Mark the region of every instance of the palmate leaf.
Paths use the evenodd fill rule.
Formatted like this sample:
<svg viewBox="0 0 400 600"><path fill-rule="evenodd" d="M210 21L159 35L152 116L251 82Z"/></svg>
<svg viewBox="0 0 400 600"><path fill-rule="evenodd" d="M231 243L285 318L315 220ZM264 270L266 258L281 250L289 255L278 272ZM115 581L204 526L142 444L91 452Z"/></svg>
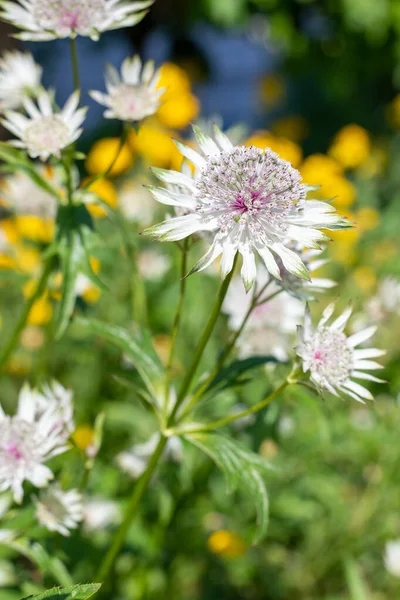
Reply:
<svg viewBox="0 0 400 600"><path fill-rule="evenodd" d="M123 329L117 326L110 325L97 320L78 318L77 323L88 332L99 336L109 341L116 346L130 358L149 392L154 399L159 400L162 393L165 376L164 368L152 344L149 332L143 329L138 328L134 334Z"/></svg>
<svg viewBox="0 0 400 600"><path fill-rule="evenodd" d="M258 517L258 530L254 541L259 541L265 534L268 522L268 513L269 505L267 492L262 475L272 468L262 458L246 449L236 442L224 436L217 434L195 433L184 436L187 440L199 448L209 456L223 472L225 476L229 493L239 487L250 494L256 506Z"/></svg>
<svg viewBox="0 0 400 600"><path fill-rule="evenodd" d="M85 600L91 597L100 589L101 585L100 583L92 583L88 584L79 584L64 588L54 588L41 593L24 598L21 600Z"/></svg>

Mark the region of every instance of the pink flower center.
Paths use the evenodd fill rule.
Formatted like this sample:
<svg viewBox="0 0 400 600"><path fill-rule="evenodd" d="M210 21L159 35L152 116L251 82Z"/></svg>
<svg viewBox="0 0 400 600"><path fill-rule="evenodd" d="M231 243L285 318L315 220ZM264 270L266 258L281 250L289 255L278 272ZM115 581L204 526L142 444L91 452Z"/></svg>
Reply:
<svg viewBox="0 0 400 600"><path fill-rule="evenodd" d="M22 453L19 450L16 444L15 443L11 443L7 445L5 449L8 454L17 460L21 460L23 457Z"/></svg>
<svg viewBox="0 0 400 600"><path fill-rule="evenodd" d="M79 25L80 10L77 7L76 9L68 11L67 11L61 15L60 21L60 25L64 27L67 27L71 29L77 29Z"/></svg>
<svg viewBox="0 0 400 600"><path fill-rule="evenodd" d="M256 191L251 189L248 192L247 197L245 197L240 193L236 196L235 200L231 204L231 209L237 212L241 215L251 210L257 210L264 207L270 199L271 194L263 195L263 190Z"/></svg>

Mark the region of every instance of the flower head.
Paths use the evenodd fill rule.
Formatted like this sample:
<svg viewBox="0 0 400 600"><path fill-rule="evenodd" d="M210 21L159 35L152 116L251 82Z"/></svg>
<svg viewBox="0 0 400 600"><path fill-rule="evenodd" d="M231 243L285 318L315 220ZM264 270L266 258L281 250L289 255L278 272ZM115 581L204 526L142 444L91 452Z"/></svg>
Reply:
<svg viewBox="0 0 400 600"><path fill-rule="evenodd" d="M52 155L60 157L61 151L78 139L82 132L80 126L84 120L87 108L78 109L79 99L78 91L72 94L61 111L55 113L52 104L52 97L50 93L44 91L38 96L38 107L27 97L22 104L28 113L28 117L16 111L5 111L5 118L0 121L10 131L20 139L8 142L16 147L25 149L32 158L40 157L41 160L46 160Z"/></svg>
<svg viewBox="0 0 400 600"><path fill-rule="evenodd" d="M42 41L52 40L58 38L74 38L79 35L90 37L96 41L102 32L110 30L133 26L142 20L153 0L149 0L134 2L123 0L1 0L0 5L1 9L0 18L23 31L16 36L23 40Z"/></svg>
<svg viewBox="0 0 400 600"><path fill-rule="evenodd" d="M55 483L43 490L35 500L36 510L36 516L40 524L47 528L50 531L56 531L65 536L70 536L70 531L68 530L77 528L79 523L83 520L83 501L81 493L75 489L63 491L58 483Z"/></svg>
<svg viewBox="0 0 400 600"><path fill-rule="evenodd" d="M34 60L31 54L27 52L9 51L4 53L0 60L0 110L18 108L22 106L24 98L31 95L36 95L40 88L42 69Z"/></svg>
<svg viewBox="0 0 400 600"><path fill-rule="evenodd" d="M23 496L23 482L28 481L38 488L45 487L53 477L53 473L44 463L52 457L67 450L66 440L70 419L66 417L65 404L65 397L61 398L57 395L46 396L24 385L19 396L17 413L12 417L5 415L0 405L0 492L11 489L16 502L21 503Z"/></svg>
<svg viewBox="0 0 400 600"><path fill-rule="evenodd" d="M95 101L107 107L104 114L105 118L114 118L124 121L137 122L155 113L160 105L159 101L165 89L157 89L160 74L159 70L155 70L153 61L149 61L142 67L141 58L137 55L133 57L125 59L121 68L121 77L114 67L108 66L105 79L107 94L92 90L90 94Z"/></svg>
<svg viewBox="0 0 400 600"><path fill-rule="evenodd" d="M214 126L214 139L204 134L195 126L194 132L202 154L177 141L178 150L197 167L194 179L172 170L153 169L156 176L164 183L178 185L179 193L159 188L152 189L154 196L163 203L189 210L189 214L170 219L143 232L162 241L177 241L199 231L214 232L213 241L209 250L193 268L191 272L203 270L222 254L221 269L223 279L232 269L236 252L241 254L243 261L241 274L246 290L251 288L256 278L255 252L260 255L270 273L281 280L280 270L274 256L279 256L285 269L298 277L309 279L308 272L300 257L288 247L289 242L298 242L309 248L319 248L319 243L329 238L319 229L340 229L349 227L349 222L334 213L335 209L326 203L306 199L307 186L301 184L300 173L268 148L264 150L252 147L234 146L218 128Z"/></svg>
<svg viewBox="0 0 400 600"><path fill-rule="evenodd" d="M337 396L341 393L346 394L358 401L373 400L371 393L364 387L352 379L358 379L379 382L383 381L363 371L374 370L382 368L380 364L369 359L383 356L385 352L375 348L363 348L359 349L355 347L371 338L377 328L373 326L349 336L343 332L352 311L349 307L340 316L329 325L328 323L334 311L335 306L333 302L325 310L322 317L315 331L312 326L310 313L307 307L303 326L298 328L299 344L297 348L297 354L302 358L303 372L310 371L312 381L320 391L326 390Z"/></svg>

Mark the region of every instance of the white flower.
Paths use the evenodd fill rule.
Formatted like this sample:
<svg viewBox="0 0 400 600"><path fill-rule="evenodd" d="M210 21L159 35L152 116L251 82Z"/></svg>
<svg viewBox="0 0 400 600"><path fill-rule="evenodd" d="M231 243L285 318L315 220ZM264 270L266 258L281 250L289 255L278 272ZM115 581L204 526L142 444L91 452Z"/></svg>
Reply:
<svg viewBox="0 0 400 600"><path fill-rule="evenodd" d="M369 317L377 322L381 321L390 314L399 315L400 313L400 282L392 277L387 277L380 282L378 291L376 295L369 299L366 305L366 311Z"/></svg>
<svg viewBox="0 0 400 600"><path fill-rule="evenodd" d="M81 493L75 489L63 491L58 483L56 483L41 491L39 498L35 498L36 512L36 516L40 524L45 527L50 531L56 531L65 536L70 536L70 530L77 528L79 523L83 520L83 501Z"/></svg>
<svg viewBox="0 0 400 600"><path fill-rule="evenodd" d="M26 52L12 51L6 51L0 59L0 111L7 109L13 109L21 107L26 96L34 96L39 93L42 73L42 69L34 60L31 54Z"/></svg>
<svg viewBox="0 0 400 600"><path fill-rule="evenodd" d="M400 538L386 543L385 550L384 561L386 570L391 574L397 577L400 577Z"/></svg>
<svg viewBox="0 0 400 600"><path fill-rule="evenodd" d="M158 445L160 438L159 433L155 433L144 443L133 445L128 451L122 452L116 457L117 464L121 469L135 479L141 476L146 469L149 460ZM176 461L181 461L183 452L181 439L175 437L170 437L166 445L162 456L167 459L170 458Z"/></svg>
<svg viewBox="0 0 400 600"><path fill-rule="evenodd" d="M244 329L239 338L237 344L241 359L252 355L270 355L281 361L287 360L289 352L293 346L297 325L301 320L304 310L304 305L300 300L280 290L276 284L271 282L263 297L277 293L279 294L267 302L253 309ZM232 330L238 330L252 302L251 295L246 293L239 277L234 277L231 283L223 305L223 311L229 315L229 325ZM264 269L260 274L259 279L260 289L269 279Z"/></svg>
<svg viewBox="0 0 400 600"><path fill-rule="evenodd" d="M61 111L54 112L51 93L44 91L38 96L38 106L29 98L24 98L23 105L27 113L27 117L19 112L9 110L4 112L5 118L0 122L19 139L8 142L16 147L25 149L32 158L40 157L41 160L46 160L52 155L60 157L61 151L78 139L82 131L80 126L84 120L87 108L78 109L79 101L79 92L74 92L70 97Z"/></svg>
<svg viewBox="0 0 400 600"><path fill-rule="evenodd" d="M105 529L108 525L117 524L121 518L121 513L118 504L114 501L93 497L84 503L84 519L83 526L86 532L90 532Z"/></svg>
<svg viewBox="0 0 400 600"><path fill-rule="evenodd" d="M320 391L327 390L338 397L340 393L346 394L360 402L367 400L373 400L371 393L364 387L353 380L353 378L378 382L383 381L363 371L367 370L374 370L382 368L380 364L369 359L383 356L385 352L375 348L366 348L356 349L357 346L372 337L377 328L373 326L347 337L343 330L352 312L350 308L346 309L338 318L329 325L327 324L334 311L335 306L333 302L324 310L323 315L316 329L313 329L309 310L307 306L303 327L298 328L299 345L296 353L302 358L303 372L310 371L312 381Z"/></svg>
<svg viewBox="0 0 400 600"><path fill-rule="evenodd" d="M288 242L297 242L308 248L319 248L319 243L329 238L319 229L340 229L349 227L348 221L336 214L332 206L323 202L312 200L306 201L307 186L300 183L301 179L300 173L268 148L264 151L253 147L233 146L228 137L214 126L214 140L194 126L194 132L202 154L176 140L176 145L182 154L196 166L195 180L174 170L152 169L156 176L165 183L178 186L179 192L156 187L151 190L157 200L165 204L189 210L189 214L170 219L143 232L162 241L177 241L200 231L214 232L214 238L209 250L193 268L191 272L203 270L222 254L221 271L223 279L232 269L236 252L241 254L243 261L241 273L245 288L249 291L256 278L255 252L260 255L270 273L280 280L280 270L274 256L279 256L286 270L298 277L309 279L308 271L299 256L289 248Z"/></svg>
<svg viewBox="0 0 400 600"><path fill-rule="evenodd" d="M45 385L40 392L36 390L31 390L26 385L21 391L21 396L27 393L27 403L34 393L36 404L36 415L40 417L46 411L51 410L55 421L55 424L59 430L59 436L64 438L65 442L75 430L73 399L73 395L72 391L65 388L57 381L52 381L51 385Z"/></svg>
<svg viewBox="0 0 400 600"><path fill-rule="evenodd" d="M107 107L103 117L119 119L123 121L136 122L154 114L160 105L159 101L165 89L157 89L161 71L155 70L153 61L149 61L142 67L141 58L137 55L133 57L125 59L121 68L121 76L113 66L108 65L105 78L107 94L97 91L90 91L91 97L100 104Z"/></svg>
<svg viewBox="0 0 400 600"><path fill-rule="evenodd" d="M96 41L102 32L110 30L133 26L142 20L153 0L134 2L124 0L1 0L0 5L1 9L0 18L24 31L15 36L23 40L44 41L69 37L74 38L78 35L90 37Z"/></svg>
<svg viewBox="0 0 400 600"><path fill-rule="evenodd" d="M38 488L45 487L53 477L53 473L44 463L52 457L68 450L64 411L54 396L46 400L45 396L25 385L19 396L17 412L14 417L6 416L0 405L0 492L11 489L15 501L21 503L23 496L23 482L28 481Z"/></svg>
<svg viewBox="0 0 400 600"><path fill-rule="evenodd" d="M34 182L28 175L21 171L12 174L4 178L2 187L0 190L0 197L4 198L6 203L16 214L29 215L35 215L44 218L49 218L54 219L57 211L57 202L56 198ZM46 179L56 187L61 187L61 181L54 170L42 165L38 165L37 169L40 175Z"/></svg>

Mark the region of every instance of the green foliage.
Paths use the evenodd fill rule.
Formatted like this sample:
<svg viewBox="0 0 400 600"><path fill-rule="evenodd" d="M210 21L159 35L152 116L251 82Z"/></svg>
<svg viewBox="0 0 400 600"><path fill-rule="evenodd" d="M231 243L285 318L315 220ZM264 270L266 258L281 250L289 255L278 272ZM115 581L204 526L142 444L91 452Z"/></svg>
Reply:
<svg viewBox="0 0 400 600"><path fill-rule="evenodd" d="M85 600L93 596L100 588L101 584L94 583L90 584L86 584L76 585L64 588L54 588L45 592L24 598L23 600Z"/></svg>
<svg viewBox="0 0 400 600"><path fill-rule="evenodd" d="M265 535L268 522L268 496L263 477L270 468L266 461L262 460L258 455L248 451L236 442L224 436L217 434L203 434L199 433L185 436L187 440L197 446L211 458L224 473L228 490L231 494L238 486L250 495L257 508L258 520L258 531L253 541L259 541Z"/></svg>

